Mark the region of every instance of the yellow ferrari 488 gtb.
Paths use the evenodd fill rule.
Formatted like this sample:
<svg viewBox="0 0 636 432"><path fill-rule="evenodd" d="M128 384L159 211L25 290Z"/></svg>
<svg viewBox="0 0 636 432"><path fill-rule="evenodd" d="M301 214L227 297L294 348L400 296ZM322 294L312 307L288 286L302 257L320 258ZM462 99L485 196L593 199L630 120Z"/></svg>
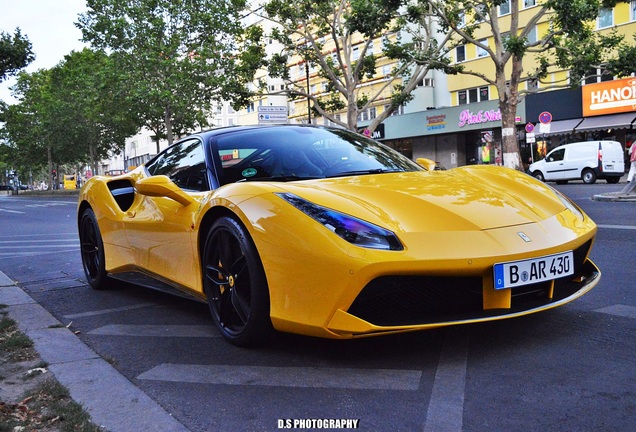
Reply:
<svg viewBox="0 0 636 432"><path fill-rule="evenodd" d="M134 171L114 177L93 177L82 187L78 205L78 220L83 266L90 286L101 290L117 279L165 290L174 290L207 302L214 321L227 341L242 346L261 342L273 330L330 338L353 338L514 317L562 305L584 294L599 282L600 272L589 259L597 225L566 197L530 176L514 170L490 166L468 166L447 170L435 170L433 161L421 160L420 165L379 143L349 131L323 127L282 125L230 127L197 133L179 141Z"/></svg>

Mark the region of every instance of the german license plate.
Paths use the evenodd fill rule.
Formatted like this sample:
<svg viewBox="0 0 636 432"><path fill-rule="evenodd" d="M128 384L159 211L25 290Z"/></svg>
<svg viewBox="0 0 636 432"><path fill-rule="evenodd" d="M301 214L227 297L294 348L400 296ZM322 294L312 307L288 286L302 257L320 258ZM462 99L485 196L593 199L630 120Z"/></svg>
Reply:
<svg viewBox="0 0 636 432"><path fill-rule="evenodd" d="M511 288L520 286L554 279L574 274L573 263L573 252L570 251L562 253L530 259L500 263L494 265L494 286L496 290Z"/></svg>

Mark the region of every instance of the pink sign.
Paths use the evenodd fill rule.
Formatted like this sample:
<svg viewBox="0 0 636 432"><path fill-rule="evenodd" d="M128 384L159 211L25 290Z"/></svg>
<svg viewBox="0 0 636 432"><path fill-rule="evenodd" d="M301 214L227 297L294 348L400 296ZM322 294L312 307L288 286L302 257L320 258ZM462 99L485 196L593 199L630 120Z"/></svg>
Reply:
<svg viewBox="0 0 636 432"><path fill-rule="evenodd" d="M480 124L495 121L501 121L501 114L500 110L486 110L488 111L481 110L475 114L469 110L465 110L460 113L458 126L463 127L467 125Z"/></svg>

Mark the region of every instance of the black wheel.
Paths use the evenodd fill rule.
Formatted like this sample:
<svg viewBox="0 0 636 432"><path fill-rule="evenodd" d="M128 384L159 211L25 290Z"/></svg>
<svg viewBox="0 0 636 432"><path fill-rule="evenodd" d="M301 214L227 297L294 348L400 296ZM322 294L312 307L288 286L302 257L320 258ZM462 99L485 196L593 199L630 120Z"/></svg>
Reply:
<svg viewBox="0 0 636 432"><path fill-rule="evenodd" d="M620 178L621 177L608 177L606 180L608 184L617 184L619 182Z"/></svg>
<svg viewBox="0 0 636 432"><path fill-rule="evenodd" d="M81 248L81 257L86 278L90 286L95 289L104 289L108 287L109 281L105 267L105 257L103 243L98 224L94 213L92 209L86 209L82 214L79 227L79 233Z"/></svg>
<svg viewBox="0 0 636 432"><path fill-rule="evenodd" d="M584 169L581 176L582 181L586 184L594 184L596 181L596 175L593 170L589 169Z"/></svg>
<svg viewBox="0 0 636 432"><path fill-rule="evenodd" d="M543 175L541 171L536 171L532 174L533 176L533 177L540 181L544 182L545 180Z"/></svg>
<svg viewBox="0 0 636 432"><path fill-rule="evenodd" d="M242 226L232 218L222 217L213 224L205 241L202 260L204 279L204 287L213 319L224 338L232 344L240 346L252 346L264 342L270 334L272 329L269 313L269 293L263 268L255 247L251 239Z"/></svg>

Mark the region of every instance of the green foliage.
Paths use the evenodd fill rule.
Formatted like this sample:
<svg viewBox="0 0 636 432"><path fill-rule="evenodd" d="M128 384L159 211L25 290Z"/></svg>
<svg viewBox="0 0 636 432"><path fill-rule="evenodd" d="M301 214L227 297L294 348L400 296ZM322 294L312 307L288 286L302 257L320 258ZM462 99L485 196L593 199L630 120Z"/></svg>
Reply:
<svg viewBox="0 0 636 432"><path fill-rule="evenodd" d="M433 69L454 71L447 57L449 47L443 37L441 42L437 42L430 18L429 9L416 2L401 0L318 0L310 2L299 0L270 0L264 7L266 16L278 25L271 33L271 37L283 45L283 51L269 58L268 69L270 76L283 78L287 84L289 97L303 97L310 100L315 114L319 114L335 123L353 130L357 130L356 118L360 112L384 102L387 94L393 92L404 93L395 97L406 101L418 82ZM328 84L316 96L307 91L305 80L291 80L288 64L295 59L302 65L306 60ZM380 58L394 60L392 71L388 76L379 77L378 62ZM388 110L384 110L373 122L372 130L397 107L391 104ZM332 114L340 112L347 109L346 120L342 120ZM324 49L327 43L335 45L335 51L328 53ZM403 86L393 87L394 81L408 81ZM378 81L372 86L363 85L374 79ZM405 36L403 40L394 41L401 34ZM376 42L383 37L382 45Z"/></svg>
<svg viewBox="0 0 636 432"><path fill-rule="evenodd" d="M244 34L240 19L240 12L245 6L245 0L221 2L214 0L191 0L187 2L175 2L171 0L139 0L133 3L123 0L87 0L88 11L80 16L77 26L82 30L84 40L101 49L113 51L113 59L126 85L126 99L137 111L140 126L146 126L154 132L157 138L166 138L171 143L174 136L208 126L213 101L222 99L233 100L235 105L244 104L249 93L245 85L253 78L255 70L261 66L264 53L258 30L249 27Z"/></svg>
<svg viewBox="0 0 636 432"><path fill-rule="evenodd" d="M9 34L4 32L0 32L0 83L9 76L15 74L20 70L24 68L34 60L35 56L32 50L32 45L26 36L22 35L20 29L16 28L13 37Z"/></svg>

